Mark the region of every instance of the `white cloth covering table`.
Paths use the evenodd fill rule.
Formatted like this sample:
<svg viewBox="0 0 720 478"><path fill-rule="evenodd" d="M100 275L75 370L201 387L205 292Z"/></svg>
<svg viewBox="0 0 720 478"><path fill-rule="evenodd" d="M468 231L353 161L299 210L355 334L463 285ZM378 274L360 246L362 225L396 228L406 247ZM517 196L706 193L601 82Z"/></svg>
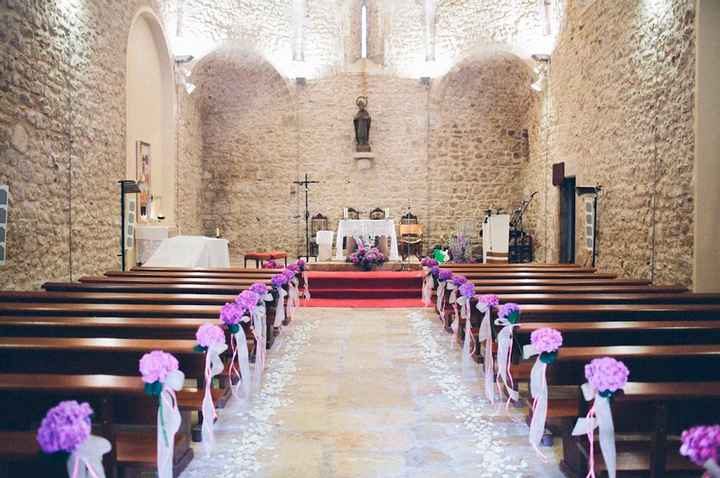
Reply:
<svg viewBox="0 0 720 478"><path fill-rule="evenodd" d="M136 255L136 262L143 264L153 255L163 241L171 236L171 227L163 225L149 224L137 224L135 231Z"/></svg>
<svg viewBox="0 0 720 478"><path fill-rule="evenodd" d="M352 237L357 241L370 242L381 236L389 237L391 241L390 247L389 260L395 261L400 260L396 230L394 221L390 219L377 220L361 219L344 219L339 221L336 239L336 260L344 260L343 249L343 239L346 237Z"/></svg>
<svg viewBox="0 0 720 478"><path fill-rule="evenodd" d="M228 241L224 239L219 239L200 236L177 236L162 241L156 252L152 256L144 265L148 267L174 267L197 268L226 268L230 267Z"/></svg>

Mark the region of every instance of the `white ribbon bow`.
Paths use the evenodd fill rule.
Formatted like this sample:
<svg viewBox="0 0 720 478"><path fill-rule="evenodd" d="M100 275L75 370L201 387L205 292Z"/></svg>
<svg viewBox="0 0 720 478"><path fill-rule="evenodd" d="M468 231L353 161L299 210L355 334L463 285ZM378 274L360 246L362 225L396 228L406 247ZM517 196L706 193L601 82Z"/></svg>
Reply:
<svg viewBox="0 0 720 478"><path fill-rule="evenodd" d="M608 478L616 478L616 451L614 431L614 426L609 398L603 397L596 391L592 387L588 382L581 386L582 393L586 401L595 400L587 416L578 419L572 433L573 436L582 435L587 435L589 442L589 469L587 478L595 478L594 467L594 429L599 427L599 441L602 454L608 474Z"/></svg>
<svg viewBox="0 0 720 478"><path fill-rule="evenodd" d="M230 339L235 341L235 346L231 363L237 356L237 362L240 373L240 380L236 386L231 385L234 396L237 396L240 385L243 389L245 398L249 398L251 393L251 378L249 356L247 345L247 337L243 328L242 324L238 324L238 331ZM247 320L243 320L243 322L247 322Z"/></svg>
<svg viewBox="0 0 720 478"><path fill-rule="evenodd" d="M423 267L425 274L422 291L422 302L425 307L429 307L432 303L432 296L433 280L432 275L429 268Z"/></svg>
<svg viewBox="0 0 720 478"><path fill-rule="evenodd" d="M220 356L227 348L227 344L222 343L210 346L206 352L205 373L205 390L201 408L203 419L201 430L203 446L206 454L210 455L215 443L214 428L214 424L216 413L212 395L212 383L213 377L221 373L224 369L224 365Z"/></svg>
<svg viewBox="0 0 720 478"><path fill-rule="evenodd" d="M720 478L720 466L712 459L710 459L705 462L703 466L708 473L708 475L712 478Z"/></svg>
<svg viewBox="0 0 720 478"><path fill-rule="evenodd" d="M302 272L302 273L304 284L304 289L303 294L306 301L309 301L311 298L309 282L308 271L306 270Z"/></svg>
<svg viewBox="0 0 720 478"><path fill-rule="evenodd" d="M163 385L160 397L160 403L158 411L157 436L157 458L158 478L173 478L173 460L175 436L180 427L182 419L178 406L175 392L183 388L185 377L181 371L175 370L168 374Z"/></svg>
<svg viewBox="0 0 720 478"><path fill-rule="evenodd" d="M67 466L68 476L72 478L105 478L105 473L102 462L103 455L107 454L111 449L111 444L106 438L90 435L84 442L77 446L68 459Z"/></svg>
<svg viewBox="0 0 720 478"><path fill-rule="evenodd" d="M480 312L484 314L479 330L478 337L478 342L484 342L484 357L483 361L484 373L484 389L486 398L490 403L494 403L495 399L495 394L494 390L495 384L494 364L493 353L493 343L491 317L491 308L484 302L478 301L475 308Z"/></svg>
<svg viewBox="0 0 720 478"><path fill-rule="evenodd" d="M498 370L497 379L498 389L501 394L500 380L501 381L508 396L507 406L510 401L515 401L519 400L519 393L513 389L512 377L509 370L511 364L510 357L512 349L513 337L513 329L520 324L513 324L505 318L499 318L495 320L495 325L502 326L497 338L498 343L497 360Z"/></svg>
<svg viewBox="0 0 720 478"><path fill-rule="evenodd" d="M462 359L461 364L464 378L477 379L477 376L474 365L472 362L472 357L475 352L476 348L474 337L473 338L470 316L470 298L462 296L457 298L456 302L460 307L460 314L465 323L465 334L462 352Z"/></svg>
<svg viewBox="0 0 720 478"><path fill-rule="evenodd" d="M267 327L267 311L265 302L272 302L272 295L268 293L263 298L262 302L255 309L253 317L253 330L256 341L256 350L254 383L257 389L259 389L261 381L262 374L264 370L266 361Z"/></svg>
<svg viewBox="0 0 720 478"><path fill-rule="evenodd" d="M452 283L448 283L448 287L451 291L448 301L452 306L453 310L451 320L451 328L453 332L452 337L452 346L455 347L457 343L457 339L459 331L459 320L458 313L457 298L458 288Z"/></svg>
<svg viewBox="0 0 720 478"><path fill-rule="evenodd" d="M290 320L294 319L295 312L297 308L299 301L298 278L293 278L288 285L289 291L287 305L287 315Z"/></svg>
<svg viewBox="0 0 720 478"><path fill-rule="evenodd" d="M285 297L288 293L282 288L277 288L276 290L278 294L278 303L276 307L274 322L274 327L280 327L285 319Z"/></svg>
<svg viewBox="0 0 720 478"><path fill-rule="evenodd" d="M523 346L523 355L524 359L528 359L533 356L538 355L538 356L531 370L530 379L530 393L534 400L533 402L532 415L529 434L529 442L535 450L541 457L545 458L538 447L544 434L548 408L548 388L546 376L547 365L540 360L540 352L531 344Z"/></svg>
<svg viewBox="0 0 720 478"><path fill-rule="evenodd" d="M445 281L440 281L436 293L436 309L439 315L440 320L442 321L444 317L444 303L445 293L447 282Z"/></svg>

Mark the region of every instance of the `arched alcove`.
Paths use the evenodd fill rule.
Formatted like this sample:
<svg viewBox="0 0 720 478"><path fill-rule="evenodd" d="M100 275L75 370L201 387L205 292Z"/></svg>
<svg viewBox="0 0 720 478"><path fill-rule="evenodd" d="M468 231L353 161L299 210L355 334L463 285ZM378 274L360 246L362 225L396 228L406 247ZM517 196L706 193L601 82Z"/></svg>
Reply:
<svg viewBox="0 0 720 478"><path fill-rule="evenodd" d="M198 103L203 124L202 181L203 227L206 232L213 232L218 228L229 241L232 256L255 249L284 249L294 253L297 248L298 203L293 183L297 175L297 159L302 140L298 135L296 116L297 105L286 80L267 59L252 51L234 46L224 46L203 58L193 69L192 81L197 87L193 94L194 100Z"/></svg>
<svg viewBox="0 0 720 478"><path fill-rule="evenodd" d="M126 138L127 156L126 177L133 179L141 179L138 161L138 142L149 144L151 156L150 175L150 189L153 200L153 211L155 215L161 214L165 216L164 224L174 225L176 218L176 158L175 135L175 90L172 61L160 21L150 9L140 9L132 22L128 39L127 54L127 75L126 84L127 106L126 112L127 122Z"/></svg>
<svg viewBox="0 0 720 478"><path fill-rule="evenodd" d="M522 59L511 53L495 50L489 50L475 55L461 62L441 79L434 82L430 94L430 138L428 148L428 158L432 197L442 197L443 201L430 201L431 235L434 241L440 240L440 235L450 234L459 226L477 237L484 210L490 208L503 208L506 212L521 201L523 194L521 174L528 155L527 113L532 104L530 69Z"/></svg>

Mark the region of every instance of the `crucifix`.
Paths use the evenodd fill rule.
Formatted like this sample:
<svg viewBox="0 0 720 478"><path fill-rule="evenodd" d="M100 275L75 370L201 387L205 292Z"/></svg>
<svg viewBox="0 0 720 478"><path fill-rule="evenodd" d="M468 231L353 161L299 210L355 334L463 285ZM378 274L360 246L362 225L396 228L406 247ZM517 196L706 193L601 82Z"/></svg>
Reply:
<svg viewBox="0 0 720 478"><path fill-rule="evenodd" d="M309 209L308 195L309 189L310 184L319 184L319 181L311 181L307 173L306 172L304 181L294 181L294 183L300 186L304 186L305 196L305 215L306 237L306 259L309 263L310 257L310 243L309 220L310 216Z"/></svg>

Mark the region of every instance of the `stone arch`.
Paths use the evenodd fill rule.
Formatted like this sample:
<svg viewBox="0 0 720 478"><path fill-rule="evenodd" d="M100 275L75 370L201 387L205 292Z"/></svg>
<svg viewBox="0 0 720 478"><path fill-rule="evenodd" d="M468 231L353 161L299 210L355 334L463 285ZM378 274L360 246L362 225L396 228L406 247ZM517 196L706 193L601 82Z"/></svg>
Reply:
<svg viewBox="0 0 720 478"><path fill-rule="evenodd" d="M439 234L449 234L460 224L477 237L484 211L489 208L502 208L507 212L521 201L523 194L521 175L529 154L528 135L528 113L534 105L530 87L532 75L529 66L516 55L500 48L481 49L459 63L440 79L433 80L429 94L430 136L428 146L428 159L431 182L432 197L447 197L453 207L448 208L447 203L431 205L429 216L435 221L431 226L432 241L439 240Z"/></svg>
<svg viewBox="0 0 720 478"><path fill-rule="evenodd" d="M297 166L298 150L300 143L297 125L297 103L295 95L287 80L266 58L255 51L237 46L228 45L207 55L193 70L192 80L196 87L193 97L198 102L203 126L203 226L206 231L215 231L217 227L230 242L231 254L235 256L253 249L281 248L295 253L297 245L293 225L297 225L297 197L291 185L298 175Z"/></svg>
<svg viewBox="0 0 720 478"><path fill-rule="evenodd" d="M126 61L127 74L126 79L126 176L137 180L136 148L139 140L151 145L152 158L151 173L151 190L155 200L155 213L165 215L167 224L174 224L176 219L177 187L176 168L176 142L174 62L166 38L162 23L153 10L147 7L141 7L134 16L128 34Z"/></svg>

